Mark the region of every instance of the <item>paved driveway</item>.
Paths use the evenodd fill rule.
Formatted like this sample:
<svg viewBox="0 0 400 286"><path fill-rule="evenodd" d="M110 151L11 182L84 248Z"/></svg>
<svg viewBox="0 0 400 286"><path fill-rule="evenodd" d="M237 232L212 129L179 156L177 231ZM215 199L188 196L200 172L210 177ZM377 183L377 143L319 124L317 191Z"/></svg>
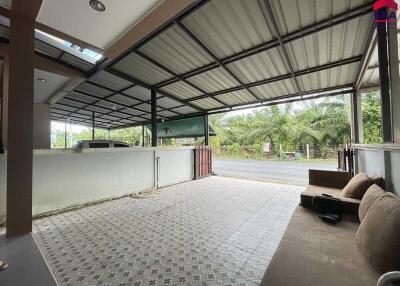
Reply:
<svg viewBox="0 0 400 286"><path fill-rule="evenodd" d="M323 163L288 161L249 160L236 159L232 160L214 158L213 163L213 171L217 174L221 176L240 178L252 180L267 181L277 182L286 184L305 185L308 183L308 169L332 170L336 170L337 164L335 163Z"/></svg>

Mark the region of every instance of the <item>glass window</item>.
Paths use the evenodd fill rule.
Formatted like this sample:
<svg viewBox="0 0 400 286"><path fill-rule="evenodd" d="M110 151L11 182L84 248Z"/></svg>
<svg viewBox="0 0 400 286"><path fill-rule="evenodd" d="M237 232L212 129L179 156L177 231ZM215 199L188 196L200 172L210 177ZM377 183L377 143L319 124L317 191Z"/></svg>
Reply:
<svg viewBox="0 0 400 286"><path fill-rule="evenodd" d="M89 148L109 148L109 143L105 142L100 142L96 143L89 143Z"/></svg>

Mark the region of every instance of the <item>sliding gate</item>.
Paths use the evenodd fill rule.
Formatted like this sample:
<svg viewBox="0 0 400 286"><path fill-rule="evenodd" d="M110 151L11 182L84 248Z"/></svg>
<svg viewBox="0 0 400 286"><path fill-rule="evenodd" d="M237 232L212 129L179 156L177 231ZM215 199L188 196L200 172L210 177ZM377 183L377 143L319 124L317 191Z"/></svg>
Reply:
<svg viewBox="0 0 400 286"><path fill-rule="evenodd" d="M194 180L206 177L211 175L212 171L212 148L207 146L201 147L196 147L194 151Z"/></svg>

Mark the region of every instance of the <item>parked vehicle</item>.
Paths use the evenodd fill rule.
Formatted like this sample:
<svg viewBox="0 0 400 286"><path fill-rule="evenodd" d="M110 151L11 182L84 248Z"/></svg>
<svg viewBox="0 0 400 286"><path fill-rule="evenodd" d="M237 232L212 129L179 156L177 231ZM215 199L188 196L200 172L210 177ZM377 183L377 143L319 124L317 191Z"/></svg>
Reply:
<svg viewBox="0 0 400 286"><path fill-rule="evenodd" d="M73 148L74 149L78 150L82 149L101 148L127 148L131 147L130 145L125 143L121 141L103 140L81 140L74 143Z"/></svg>

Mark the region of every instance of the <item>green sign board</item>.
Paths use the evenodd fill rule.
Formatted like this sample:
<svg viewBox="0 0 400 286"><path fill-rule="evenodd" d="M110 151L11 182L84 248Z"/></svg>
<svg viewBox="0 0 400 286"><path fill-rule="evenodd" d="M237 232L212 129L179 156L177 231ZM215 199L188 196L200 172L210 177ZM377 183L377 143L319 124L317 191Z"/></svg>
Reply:
<svg viewBox="0 0 400 286"><path fill-rule="evenodd" d="M158 138L183 138L200 137L205 136L204 117L196 117L192 118L160 122L157 124ZM214 136L216 135L213 129L209 126L209 136ZM147 129L151 130L151 125L146 125Z"/></svg>

